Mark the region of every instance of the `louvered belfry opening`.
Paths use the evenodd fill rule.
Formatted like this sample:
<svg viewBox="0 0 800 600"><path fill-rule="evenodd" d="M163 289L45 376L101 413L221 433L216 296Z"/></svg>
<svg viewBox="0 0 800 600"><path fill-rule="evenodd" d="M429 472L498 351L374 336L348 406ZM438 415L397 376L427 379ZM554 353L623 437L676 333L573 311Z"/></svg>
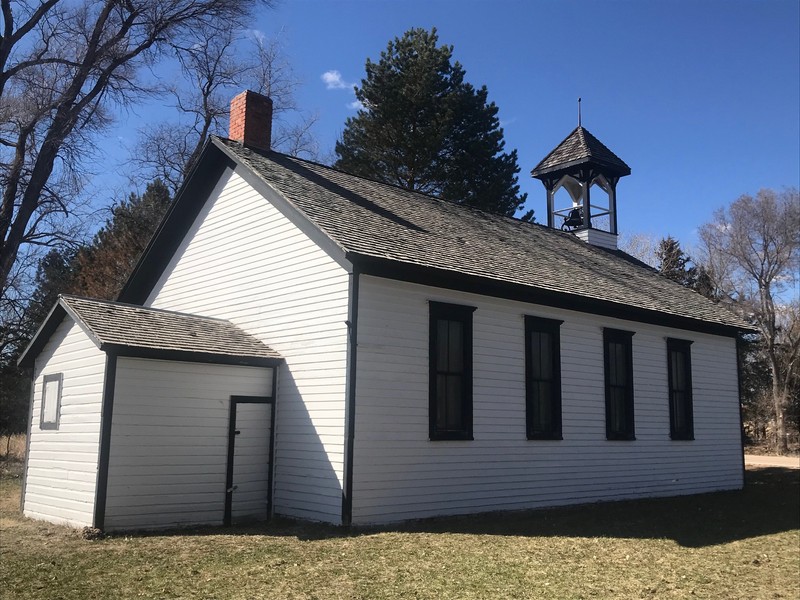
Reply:
<svg viewBox="0 0 800 600"><path fill-rule="evenodd" d="M532 170L532 176L542 181L547 191L548 227L570 231L583 240L596 245L617 249L617 184L620 178L630 174L630 167L580 124Z"/></svg>
<svg viewBox="0 0 800 600"><path fill-rule="evenodd" d="M271 146L271 135L273 112L273 102L269 97L252 91L246 90L234 97L231 102L230 110L229 133L228 137L249 147L261 150L269 150Z"/></svg>

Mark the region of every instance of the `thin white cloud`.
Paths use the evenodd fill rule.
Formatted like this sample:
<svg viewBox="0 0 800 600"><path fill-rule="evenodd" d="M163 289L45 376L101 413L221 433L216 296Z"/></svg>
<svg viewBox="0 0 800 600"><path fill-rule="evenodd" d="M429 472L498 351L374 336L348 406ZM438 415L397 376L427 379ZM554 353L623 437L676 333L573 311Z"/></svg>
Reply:
<svg viewBox="0 0 800 600"><path fill-rule="evenodd" d="M364 106L360 100L356 99L346 105L348 109L355 110L360 110L364 108Z"/></svg>
<svg viewBox="0 0 800 600"><path fill-rule="evenodd" d="M349 83L345 82L341 74L338 70L329 70L322 74L321 77L322 81L326 84L326 89L346 89L352 87Z"/></svg>
<svg viewBox="0 0 800 600"><path fill-rule="evenodd" d="M246 32L250 34L258 43L264 44L266 40L267 36L263 31L256 29L246 30Z"/></svg>

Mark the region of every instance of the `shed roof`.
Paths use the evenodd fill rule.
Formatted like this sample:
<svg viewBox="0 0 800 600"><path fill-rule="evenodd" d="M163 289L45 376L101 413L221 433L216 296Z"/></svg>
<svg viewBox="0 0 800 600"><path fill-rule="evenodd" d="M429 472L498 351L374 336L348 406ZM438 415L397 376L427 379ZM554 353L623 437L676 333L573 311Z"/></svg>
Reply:
<svg viewBox="0 0 800 600"><path fill-rule="evenodd" d="M121 354L155 358L195 360L236 364L265 364L279 360L282 356L229 321L124 303L61 295L56 305L20 359L20 365L27 366L31 364L60 322L67 314L78 323L90 339L102 350Z"/></svg>

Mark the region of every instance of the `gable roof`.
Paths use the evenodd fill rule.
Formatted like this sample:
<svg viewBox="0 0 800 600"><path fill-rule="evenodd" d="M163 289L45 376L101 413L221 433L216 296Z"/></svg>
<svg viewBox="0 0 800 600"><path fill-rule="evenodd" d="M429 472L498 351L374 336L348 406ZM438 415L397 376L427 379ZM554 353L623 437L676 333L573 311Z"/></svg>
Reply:
<svg viewBox="0 0 800 600"><path fill-rule="evenodd" d="M592 163L610 170L619 176L629 175L631 171L629 166L587 130L579 125L530 172L535 177L577 165Z"/></svg>
<svg viewBox="0 0 800 600"><path fill-rule="evenodd" d="M279 354L229 321L158 309L146 308L141 306L65 295L61 295L45 321L19 360L20 366L30 366L65 316L69 315L81 328L99 349L117 354L155 358L193 360L237 364L264 365L274 363L281 358Z"/></svg>
<svg viewBox="0 0 800 600"><path fill-rule="evenodd" d="M213 138L204 153L202 171L207 171L215 164L225 161L336 259L346 261L363 273L623 318L728 335L751 328L734 314L661 275L625 253L588 245L569 233L471 208L341 172L332 168L273 152L256 151L229 140ZM123 292L123 299L142 303L158 279L177 245L200 209L194 190L190 199L180 195Z"/></svg>

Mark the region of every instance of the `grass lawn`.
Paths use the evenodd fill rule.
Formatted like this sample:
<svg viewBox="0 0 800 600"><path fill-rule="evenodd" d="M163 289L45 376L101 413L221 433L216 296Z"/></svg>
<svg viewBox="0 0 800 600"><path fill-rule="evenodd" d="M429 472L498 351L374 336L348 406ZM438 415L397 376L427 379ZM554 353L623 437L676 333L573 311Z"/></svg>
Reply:
<svg viewBox="0 0 800 600"><path fill-rule="evenodd" d="M348 531L330 527L278 520L268 525L244 529L209 528L164 535L119 536L95 541L84 540L78 531L24 519L18 514L19 478L0 479L0 599L206 598L210 599L437 598L779 598L800 599L800 470L761 468L748 470L746 490L670 499L590 505L582 507L431 520L388 529Z"/></svg>

